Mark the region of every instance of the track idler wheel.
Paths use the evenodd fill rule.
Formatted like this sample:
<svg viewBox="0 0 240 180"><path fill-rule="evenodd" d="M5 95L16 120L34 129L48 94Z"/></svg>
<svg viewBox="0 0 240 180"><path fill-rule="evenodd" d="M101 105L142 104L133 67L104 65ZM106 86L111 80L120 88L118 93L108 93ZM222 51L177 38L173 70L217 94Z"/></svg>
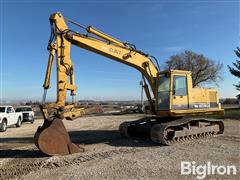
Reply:
<svg viewBox="0 0 240 180"><path fill-rule="evenodd" d="M125 122L124 122L120 124L119 129L120 135L123 137L129 137L129 133L128 132L130 124L131 123Z"/></svg>
<svg viewBox="0 0 240 180"><path fill-rule="evenodd" d="M56 118L50 121L46 120L45 118L43 125L39 127L38 128L36 133L35 134L34 138L35 144L38 148L40 150L44 153L48 155L66 155L81 152L85 151L84 150L84 149L75 144L71 142L69 135L62 121L64 119L62 118Z"/></svg>
<svg viewBox="0 0 240 180"><path fill-rule="evenodd" d="M165 139L164 130L165 130L165 126L163 126L159 124L156 124L152 126L150 132L150 137L152 141L158 143L167 145L167 143Z"/></svg>

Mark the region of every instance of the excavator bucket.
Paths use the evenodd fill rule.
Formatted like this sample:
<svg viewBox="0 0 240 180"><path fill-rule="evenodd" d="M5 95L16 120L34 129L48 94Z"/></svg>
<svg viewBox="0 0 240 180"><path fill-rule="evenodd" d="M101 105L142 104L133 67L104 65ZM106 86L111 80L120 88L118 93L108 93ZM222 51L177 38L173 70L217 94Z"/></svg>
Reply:
<svg viewBox="0 0 240 180"><path fill-rule="evenodd" d="M38 127L38 129L34 137L35 145L44 153L48 155L66 155L81 152L85 151L84 150L84 149L75 144L71 142L69 135L62 121L64 117L60 118L58 117L50 121L44 118L44 122L42 126Z"/></svg>

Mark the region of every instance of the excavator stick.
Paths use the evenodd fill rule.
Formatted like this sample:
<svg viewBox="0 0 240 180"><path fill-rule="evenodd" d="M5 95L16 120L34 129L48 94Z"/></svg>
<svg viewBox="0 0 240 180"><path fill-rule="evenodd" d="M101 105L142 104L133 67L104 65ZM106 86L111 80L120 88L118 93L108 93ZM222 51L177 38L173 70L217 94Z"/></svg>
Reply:
<svg viewBox="0 0 240 180"><path fill-rule="evenodd" d="M48 155L66 155L80 152L84 152L83 148L71 142L70 137L62 121L64 118L64 116L57 115L59 116L56 116L52 119L44 117L44 122L42 126L38 127L38 128L35 134L34 139L35 145L44 153Z"/></svg>

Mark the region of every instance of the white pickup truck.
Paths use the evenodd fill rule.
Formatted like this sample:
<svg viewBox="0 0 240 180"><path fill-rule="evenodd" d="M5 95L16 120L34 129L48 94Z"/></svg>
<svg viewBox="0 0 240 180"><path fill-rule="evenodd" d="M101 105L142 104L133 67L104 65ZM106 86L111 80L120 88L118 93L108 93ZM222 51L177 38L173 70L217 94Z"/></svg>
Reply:
<svg viewBox="0 0 240 180"><path fill-rule="evenodd" d="M22 112L23 118L22 117L22 122L29 122L33 124L34 122L34 112L31 106L20 106L15 108L15 112Z"/></svg>
<svg viewBox="0 0 240 180"><path fill-rule="evenodd" d="M7 127L12 125L16 125L16 127L20 127L22 122L22 112L15 112L14 108L11 106L0 106L0 132L2 132L6 131Z"/></svg>

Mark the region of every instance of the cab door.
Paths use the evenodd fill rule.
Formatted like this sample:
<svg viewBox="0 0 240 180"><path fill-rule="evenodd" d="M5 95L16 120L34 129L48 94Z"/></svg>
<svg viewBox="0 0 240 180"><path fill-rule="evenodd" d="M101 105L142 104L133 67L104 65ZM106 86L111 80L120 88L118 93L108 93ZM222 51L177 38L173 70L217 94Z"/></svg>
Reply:
<svg viewBox="0 0 240 180"><path fill-rule="evenodd" d="M188 95L187 80L187 76L185 75L173 75L172 90L172 109L175 110L182 110L187 109L189 108Z"/></svg>

